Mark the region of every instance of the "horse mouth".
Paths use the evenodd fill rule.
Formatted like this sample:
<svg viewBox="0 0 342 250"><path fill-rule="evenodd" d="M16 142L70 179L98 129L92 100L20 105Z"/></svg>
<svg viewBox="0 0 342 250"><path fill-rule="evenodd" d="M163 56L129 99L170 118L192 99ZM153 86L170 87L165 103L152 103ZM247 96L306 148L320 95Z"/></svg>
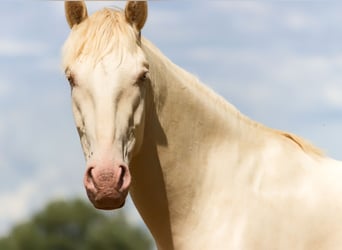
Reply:
<svg viewBox="0 0 342 250"><path fill-rule="evenodd" d="M121 208L125 204L125 200L127 196L131 180L131 176L128 167L124 165L119 165L121 166L103 168L99 167L89 167L85 174L84 183L89 200L91 201L95 208L106 210L109 210Z"/></svg>
<svg viewBox="0 0 342 250"><path fill-rule="evenodd" d="M99 194L93 198L95 199L90 199L95 208L103 210L109 210L118 209L124 206L127 194L122 193L118 193L116 196L116 197L107 196L103 196L100 194ZM89 198L89 193L88 196Z"/></svg>

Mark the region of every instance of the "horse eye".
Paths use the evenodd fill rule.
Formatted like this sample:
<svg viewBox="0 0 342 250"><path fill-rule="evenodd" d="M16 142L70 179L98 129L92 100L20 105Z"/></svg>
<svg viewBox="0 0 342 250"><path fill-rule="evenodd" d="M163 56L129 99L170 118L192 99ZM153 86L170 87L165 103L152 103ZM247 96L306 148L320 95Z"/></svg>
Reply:
<svg viewBox="0 0 342 250"><path fill-rule="evenodd" d="M148 78L148 71L145 72L140 76L139 80L143 82L147 80Z"/></svg>
<svg viewBox="0 0 342 250"><path fill-rule="evenodd" d="M71 87L74 87L75 85L73 77L69 77L68 80Z"/></svg>
<svg viewBox="0 0 342 250"><path fill-rule="evenodd" d="M74 87L75 85L75 83L73 75L70 73L69 72L66 76L69 83L71 87Z"/></svg>

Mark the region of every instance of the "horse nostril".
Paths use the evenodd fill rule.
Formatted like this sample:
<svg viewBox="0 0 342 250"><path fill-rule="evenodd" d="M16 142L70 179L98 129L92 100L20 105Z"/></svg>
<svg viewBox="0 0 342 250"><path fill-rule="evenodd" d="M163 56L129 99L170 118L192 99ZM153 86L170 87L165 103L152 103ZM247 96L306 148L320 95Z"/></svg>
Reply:
<svg viewBox="0 0 342 250"><path fill-rule="evenodd" d="M121 189L122 185L123 186L125 174L126 174L126 167L121 165L119 168L121 169L121 171L118 183L118 189Z"/></svg>
<svg viewBox="0 0 342 250"><path fill-rule="evenodd" d="M94 200L97 192L97 187L95 186L95 182L93 174L94 167L89 167L86 171L84 177L84 183L87 193L88 196L90 200Z"/></svg>
<svg viewBox="0 0 342 250"><path fill-rule="evenodd" d="M93 176L92 172L94 168L95 167L89 167L86 174L86 180L89 182L93 182Z"/></svg>

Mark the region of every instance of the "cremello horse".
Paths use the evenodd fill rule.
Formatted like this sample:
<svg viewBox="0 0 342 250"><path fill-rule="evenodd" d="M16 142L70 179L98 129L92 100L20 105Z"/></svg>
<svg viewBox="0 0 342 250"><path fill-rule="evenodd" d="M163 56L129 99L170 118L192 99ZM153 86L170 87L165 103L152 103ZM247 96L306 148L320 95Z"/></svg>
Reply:
<svg viewBox="0 0 342 250"><path fill-rule="evenodd" d="M234 249L249 250L342 249L342 164L326 157L312 146L294 135L268 128L245 117L236 109L204 86L193 76L172 63L152 44L140 35L147 17L147 2L128 2L124 11L105 9L88 16L84 1L69 1L65 3L67 21L72 29L63 51L63 65L72 90L73 113L87 163L84 183L89 198L96 208L113 209L123 206L129 189L135 205L152 234L159 249L206 250Z"/></svg>

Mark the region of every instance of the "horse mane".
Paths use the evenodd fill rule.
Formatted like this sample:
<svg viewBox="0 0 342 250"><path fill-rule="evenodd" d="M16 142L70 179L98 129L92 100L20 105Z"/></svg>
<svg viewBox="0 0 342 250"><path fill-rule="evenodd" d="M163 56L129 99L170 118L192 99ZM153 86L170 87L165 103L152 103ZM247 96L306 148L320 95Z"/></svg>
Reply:
<svg viewBox="0 0 342 250"><path fill-rule="evenodd" d="M223 108L228 109L231 111L233 110L238 118L244 120L246 123L258 128L272 133L277 136L283 137L290 140L299 146L305 153L316 156L322 156L325 154L320 149L315 146L304 139L298 136L288 132L283 131L270 128L262 124L252 120L243 114L231 104L226 102L225 99L220 96L216 94L214 96L214 92L209 89L208 94L215 98L217 103L225 107Z"/></svg>
<svg viewBox="0 0 342 250"><path fill-rule="evenodd" d="M275 131L276 133L289 139L296 143L301 149L307 153L319 156L323 156L324 154L321 150L313 145L302 138L293 134L287 132L281 131Z"/></svg>
<svg viewBox="0 0 342 250"><path fill-rule="evenodd" d="M325 154L320 149L315 146L304 139L298 136L291 133L279 130L274 129L267 127L262 124L252 120L246 116L242 114L232 105L226 102L221 96L217 96L213 97L216 98L216 101L227 108L235 110L236 114L237 115L239 119L245 120L246 122L254 127L268 131L276 135L276 136L280 136L290 140L299 146L302 150L308 154L310 154L316 156L322 156Z"/></svg>
<svg viewBox="0 0 342 250"><path fill-rule="evenodd" d="M267 127L262 124L252 120L246 116L240 113L235 107L231 105L236 110L238 118L246 121L246 122L254 127L258 127L260 129L265 130L272 133L277 136L283 137L290 140L299 146L305 153L316 156L324 156L324 153L318 148L304 139L298 136L291 133L279 130L274 129ZM229 108L229 105L227 106L227 102L223 103L224 102L223 98L219 96L215 98L217 98L219 103L222 103L222 105L224 105Z"/></svg>
<svg viewBox="0 0 342 250"><path fill-rule="evenodd" d="M246 122L254 127L270 132L277 136L283 137L290 140L299 146L302 150L308 154L310 154L316 156L322 156L325 154L320 149L315 146L304 139L298 136L291 133L279 130L274 129L267 127L262 124L252 120L246 116L242 114L232 105L228 103L230 105L227 105L227 102L220 96L216 96L217 101L226 107L231 109L233 107L239 119L245 120Z"/></svg>
<svg viewBox="0 0 342 250"><path fill-rule="evenodd" d="M72 31L63 48L63 65L64 69L73 62L79 59L83 56L91 56L93 60L94 65L107 55L115 50L116 56L120 62L125 53L130 52L134 53L136 49L137 39L137 35L133 28L129 25L127 25L124 14L119 10L108 8L104 8L90 16L80 24L73 27Z"/></svg>

